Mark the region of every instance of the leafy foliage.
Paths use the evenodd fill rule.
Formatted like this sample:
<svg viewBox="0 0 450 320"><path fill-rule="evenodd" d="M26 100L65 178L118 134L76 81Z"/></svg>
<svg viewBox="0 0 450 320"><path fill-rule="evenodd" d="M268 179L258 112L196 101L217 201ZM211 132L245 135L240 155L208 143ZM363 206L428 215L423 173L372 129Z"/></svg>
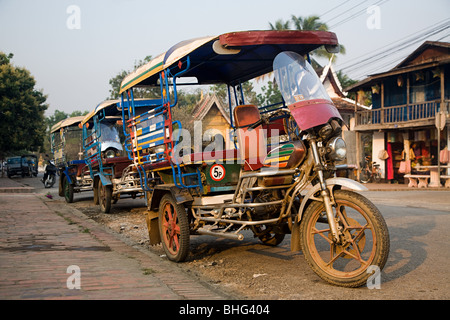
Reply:
<svg viewBox="0 0 450 320"><path fill-rule="evenodd" d="M120 86L123 79L132 71L122 70L121 71L114 76L114 77L109 80L109 83L111 86L109 99L116 99L120 98ZM134 98L160 98L160 93L159 88L136 88L133 90ZM132 70L135 70L141 66L149 62L152 58L152 56L147 56L143 59L134 62L134 66Z"/></svg>
<svg viewBox="0 0 450 320"><path fill-rule="evenodd" d="M287 30L291 29L291 22L295 30L310 31L328 31L329 29L326 23L321 22L319 17L314 15L306 17L292 15L291 20L286 22L281 19L278 20L273 24L269 22L269 26L271 30ZM310 56L323 57L329 59L333 57L335 60L335 56L327 52L323 46L313 51ZM340 45L340 53L345 55L345 47L342 45Z"/></svg>
<svg viewBox="0 0 450 320"><path fill-rule="evenodd" d="M56 109L54 112L54 114L46 118L46 122L47 128L49 131L52 127L54 125L60 121L68 118L87 115L90 111L84 111L84 112L77 110L69 114L63 111Z"/></svg>
<svg viewBox="0 0 450 320"><path fill-rule="evenodd" d="M21 150L38 151L43 145L45 130L45 124L44 113L48 106L46 103L46 97L41 90L35 90L36 83L33 77L27 69L13 66L10 62L14 55L0 52L0 130L1 134L0 145L0 154L3 155Z"/></svg>

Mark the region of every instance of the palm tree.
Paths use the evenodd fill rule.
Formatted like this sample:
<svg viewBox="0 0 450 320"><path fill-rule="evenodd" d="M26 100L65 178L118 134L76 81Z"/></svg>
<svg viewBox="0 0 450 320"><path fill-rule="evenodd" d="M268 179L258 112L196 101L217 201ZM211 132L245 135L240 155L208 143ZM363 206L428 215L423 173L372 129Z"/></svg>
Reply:
<svg viewBox="0 0 450 320"><path fill-rule="evenodd" d="M288 21L284 22L281 18L274 23L276 24L269 23L271 30L289 30L291 22L296 30L309 31L328 31L328 27L325 23L321 22L319 17L314 15L312 16L304 17L292 15L291 17L291 21ZM326 50L323 46L310 53L311 56L322 57L334 60L336 56L326 51ZM345 55L345 50L344 46L340 45L340 53Z"/></svg>
<svg viewBox="0 0 450 320"><path fill-rule="evenodd" d="M321 19L317 16L314 16L304 17L292 15L291 18L296 30L312 31L313 30L326 31L328 30L328 26L326 24L319 21Z"/></svg>
<svg viewBox="0 0 450 320"><path fill-rule="evenodd" d="M269 22L270 30L289 30L290 28L290 21L286 21L285 23L282 19L280 19L275 22L275 25Z"/></svg>

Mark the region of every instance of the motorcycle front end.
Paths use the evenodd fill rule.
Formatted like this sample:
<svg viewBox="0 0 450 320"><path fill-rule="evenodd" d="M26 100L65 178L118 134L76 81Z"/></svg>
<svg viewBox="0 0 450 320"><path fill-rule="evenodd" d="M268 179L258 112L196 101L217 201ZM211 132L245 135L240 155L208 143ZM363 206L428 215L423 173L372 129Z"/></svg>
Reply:
<svg viewBox="0 0 450 320"><path fill-rule="evenodd" d="M358 287L364 285L374 271L383 269L388 257L390 244L387 226L382 215L375 205L358 192L367 189L354 180L335 177L336 162L346 159L346 145L341 135L344 124L340 115L311 65L299 54L292 52L282 52L275 58L273 68L276 80L284 100L290 111L292 123L296 125L296 137L302 140L310 151L308 154L309 160L312 164L309 181L312 185L304 196L298 195L300 202L292 229L292 246L302 250L309 265L321 278L332 284L347 287Z"/></svg>

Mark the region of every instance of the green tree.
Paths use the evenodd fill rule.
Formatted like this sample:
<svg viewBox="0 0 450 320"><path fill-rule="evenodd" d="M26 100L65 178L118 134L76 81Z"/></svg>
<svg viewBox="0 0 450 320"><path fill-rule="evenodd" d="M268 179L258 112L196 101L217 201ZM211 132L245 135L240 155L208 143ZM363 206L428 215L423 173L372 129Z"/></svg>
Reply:
<svg viewBox="0 0 450 320"><path fill-rule="evenodd" d="M116 99L120 98L120 86L123 80L127 75L141 66L149 62L152 58L152 56L146 56L143 60L139 60L134 62L134 66L132 71L122 70L109 80L110 87L111 86L109 99ZM160 98L160 91L159 87L157 88L137 88L133 89L134 98Z"/></svg>
<svg viewBox="0 0 450 320"><path fill-rule="evenodd" d="M262 93L257 95L257 99L258 103L256 103L260 106L265 106L281 102L282 100L281 92L278 89L278 87L274 81L268 81L267 86L263 86L261 87Z"/></svg>
<svg viewBox="0 0 450 320"><path fill-rule="evenodd" d="M328 31L329 29L325 23L321 22L319 17L314 15L306 17L292 15L290 21L277 20L274 25L269 22L269 26L271 30L286 30L290 29L291 22L293 25L295 30L308 31ZM336 56L326 51L326 49L322 46L310 53L310 56L323 57L329 59L333 57L335 60ZM340 54L345 54L345 47L342 45L340 45Z"/></svg>
<svg viewBox="0 0 450 320"><path fill-rule="evenodd" d="M50 130L51 130L52 126L54 125L60 121L65 119L69 117L69 115L63 111L61 111L57 109L57 110L54 111L54 114L46 118L47 129Z"/></svg>
<svg viewBox="0 0 450 320"><path fill-rule="evenodd" d="M290 21L284 21L281 19L279 19L273 24L269 22L270 31L271 30L286 30L290 29Z"/></svg>
<svg viewBox="0 0 450 320"><path fill-rule="evenodd" d="M86 110L84 111L77 110L75 111L74 111L68 116L71 117L84 116L88 114L90 112Z"/></svg>
<svg viewBox="0 0 450 320"><path fill-rule="evenodd" d="M44 113L48 106L46 103L46 97L41 90L35 90L36 83L33 77L27 69L13 66L10 62L14 55L0 52L0 130L1 134L0 145L0 154L3 155L21 150L38 151L43 147L46 126Z"/></svg>
<svg viewBox="0 0 450 320"><path fill-rule="evenodd" d="M242 88L244 96L244 100L246 104L257 104L258 100L257 95L254 89L252 82L248 81L243 83L242 84ZM228 92L227 85L225 84L220 84L218 85L214 85L210 87L210 91L217 96L222 105L228 107Z"/></svg>
<svg viewBox="0 0 450 320"><path fill-rule="evenodd" d="M316 30L323 31L328 31L328 26L324 23L320 22L320 18L318 16L314 16L304 17L292 15L291 20L296 30L312 31Z"/></svg>
<svg viewBox="0 0 450 320"><path fill-rule="evenodd" d="M293 29L303 31L328 31L328 27L325 23L321 22L319 17L314 15L306 17L292 15L290 21L284 21L280 19L273 24L269 22L269 26L271 30L290 30L293 25ZM267 85L262 87L262 93L257 96L259 105L267 105L281 101L281 95L274 81L269 81ZM336 56L326 51L323 45L310 53L311 63L316 70L321 67L319 63L313 57L320 57L328 59L336 59ZM337 75L346 83L352 80L342 74ZM340 44L340 53L345 55L345 47ZM259 77L257 80L261 80L270 74Z"/></svg>

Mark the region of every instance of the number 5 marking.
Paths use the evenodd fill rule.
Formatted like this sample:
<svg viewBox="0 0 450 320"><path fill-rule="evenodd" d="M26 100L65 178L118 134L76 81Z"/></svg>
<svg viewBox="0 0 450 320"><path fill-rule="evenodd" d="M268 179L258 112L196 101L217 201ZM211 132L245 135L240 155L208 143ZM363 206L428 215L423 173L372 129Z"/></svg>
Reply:
<svg viewBox="0 0 450 320"><path fill-rule="evenodd" d="M216 164L212 166L210 170L210 177L215 181L220 181L224 178L226 173L225 169L222 165L218 164Z"/></svg>

